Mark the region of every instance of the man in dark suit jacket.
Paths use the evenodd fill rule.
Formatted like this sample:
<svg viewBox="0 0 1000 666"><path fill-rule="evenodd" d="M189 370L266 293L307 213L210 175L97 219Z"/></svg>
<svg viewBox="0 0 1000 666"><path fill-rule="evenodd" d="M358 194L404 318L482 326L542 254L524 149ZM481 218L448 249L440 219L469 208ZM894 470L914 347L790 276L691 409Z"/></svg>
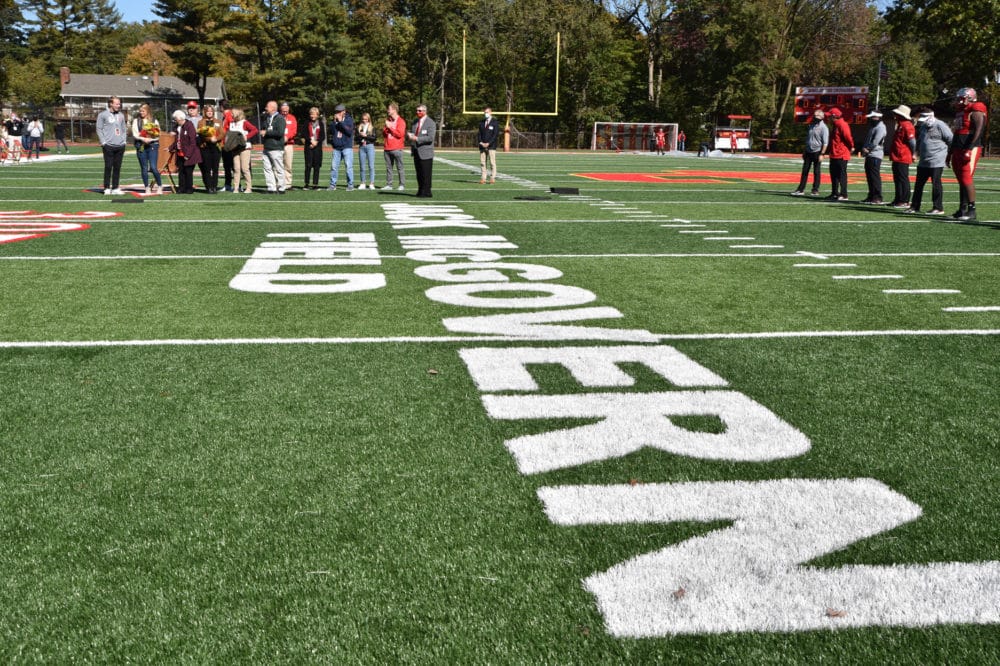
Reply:
<svg viewBox="0 0 1000 666"><path fill-rule="evenodd" d="M481 173L480 184L485 184L489 167L493 168L488 182L494 185L497 173L496 160L497 142L499 134L499 125L497 119L492 116L492 110L489 106L484 109L484 119L479 123L478 141L480 153Z"/></svg>
<svg viewBox="0 0 1000 666"><path fill-rule="evenodd" d="M433 163L436 126L433 120L427 116L427 109L426 105L419 105L416 111L417 119L408 135L411 145L411 153L413 157L418 185L417 197L431 198L432 168Z"/></svg>

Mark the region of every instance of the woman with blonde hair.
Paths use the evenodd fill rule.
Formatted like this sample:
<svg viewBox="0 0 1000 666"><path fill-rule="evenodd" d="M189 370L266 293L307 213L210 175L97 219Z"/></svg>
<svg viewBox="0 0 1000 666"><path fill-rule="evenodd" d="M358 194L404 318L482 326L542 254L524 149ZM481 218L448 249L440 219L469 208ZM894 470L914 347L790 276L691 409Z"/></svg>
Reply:
<svg viewBox="0 0 1000 666"><path fill-rule="evenodd" d="M375 190L374 150L378 135L372 121L371 115L365 111L362 115L361 123L356 128L356 134L359 144L359 155L361 170L361 183L358 189L366 189L366 181L369 189Z"/></svg>
<svg viewBox="0 0 1000 666"><path fill-rule="evenodd" d="M320 116L320 111L316 106L309 109L309 121L301 128L305 135L305 148L304 152L305 160L305 178L303 188L317 190L319 174L323 158L323 145L326 141L326 123Z"/></svg>
<svg viewBox="0 0 1000 666"><path fill-rule="evenodd" d="M232 109L232 121L229 127L229 131L243 134L245 141L245 148L239 152L233 151L233 193L244 192L248 193L252 192L252 184L251 163L252 147L250 140L259 133L258 128L245 119L245 113L240 109ZM245 179L246 184L242 191L240 186L241 176Z"/></svg>
<svg viewBox="0 0 1000 666"><path fill-rule="evenodd" d="M150 194L149 172L153 173L156 184L156 194L162 194L162 181L158 166L158 158L160 127L158 122L152 113L149 105L144 103L139 108L138 115L132 120L131 132L141 170L141 175L146 194Z"/></svg>
<svg viewBox="0 0 1000 666"><path fill-rule="evenodd" d="M206 192L213 194L218 193L218 186L219 166L221 157L220 142L222 138L222 126L215 114L215 107L207 104L203 109L203 115L197 126L199 145L202 155L202 161L199 165L203 182Z"/></svg>

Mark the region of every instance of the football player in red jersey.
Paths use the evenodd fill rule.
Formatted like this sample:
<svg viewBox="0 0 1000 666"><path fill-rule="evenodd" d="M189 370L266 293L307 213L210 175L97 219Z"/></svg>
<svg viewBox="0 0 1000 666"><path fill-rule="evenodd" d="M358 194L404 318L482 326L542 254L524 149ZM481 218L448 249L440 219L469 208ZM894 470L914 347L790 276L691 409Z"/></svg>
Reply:
<svg viewBox="0 0 1000 666"><path fill-rule="evenodd" d="M954 139L951 146L950 161L960 187L960 209L952 216L956 219L966 221L976 219L975 201L976 197L973 175L982 152L982 142L987 120L987 107L977 100L977 94L974 89L966 87L959 90L955 99L957 112L954 123Z"/></svg>

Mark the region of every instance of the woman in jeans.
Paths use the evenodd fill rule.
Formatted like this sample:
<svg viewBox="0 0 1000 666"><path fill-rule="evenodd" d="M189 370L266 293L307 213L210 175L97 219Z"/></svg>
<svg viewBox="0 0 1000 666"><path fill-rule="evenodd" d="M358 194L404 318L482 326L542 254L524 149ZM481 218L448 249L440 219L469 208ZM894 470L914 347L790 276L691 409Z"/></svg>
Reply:
<svg viewBox="0 0 1000 666"><path fill-rule="evenodd" d="M160 126L152 114L148 104L141 104L137 118L133 119L131 131L141 169L141 174L146 194L150 194L149 173L153 173L156 184L156 194L162 194L162 181L158 166L158 157Z"/></svg>
<svg viewBox="0 0 1000 666"><path fill-rule="evenodd" d="M369 113L363 113L361 122L356 128L356 136L360 145L359 154L361 173L361 183L358 189L366 189L366 182L368 188L374 190L375 186L374 182L375 178L374 166L375 144L378 136L374 127Z"/></svg>

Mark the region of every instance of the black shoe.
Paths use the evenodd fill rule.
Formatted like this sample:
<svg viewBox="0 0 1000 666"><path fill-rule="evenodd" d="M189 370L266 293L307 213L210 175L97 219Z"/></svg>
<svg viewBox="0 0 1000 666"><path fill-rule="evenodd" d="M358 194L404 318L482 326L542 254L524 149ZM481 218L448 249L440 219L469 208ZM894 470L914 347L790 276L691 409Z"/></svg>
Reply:
<svg viewBox="0 0 1000 666"><path fill-rule="evenodd" d="M964 215L958 218L961 221L976 221L977 217L976 216L976 208L969 208Z"/></svg>
<svg viewBox="0 0 1000 666"><path fill-rule="evenodd" d="M955 219L961 219L964 217L963 216L967 215L967 211L965 208L961 208L955 212L952 216Z"/></svg>
<svg viewBox="0 0 1000 666"><path fill-rule="evenodd" d="M839 199L838 195L834 194L828 195L830 196L825 197L825 200L834 201L835 201Z"/></svg>

